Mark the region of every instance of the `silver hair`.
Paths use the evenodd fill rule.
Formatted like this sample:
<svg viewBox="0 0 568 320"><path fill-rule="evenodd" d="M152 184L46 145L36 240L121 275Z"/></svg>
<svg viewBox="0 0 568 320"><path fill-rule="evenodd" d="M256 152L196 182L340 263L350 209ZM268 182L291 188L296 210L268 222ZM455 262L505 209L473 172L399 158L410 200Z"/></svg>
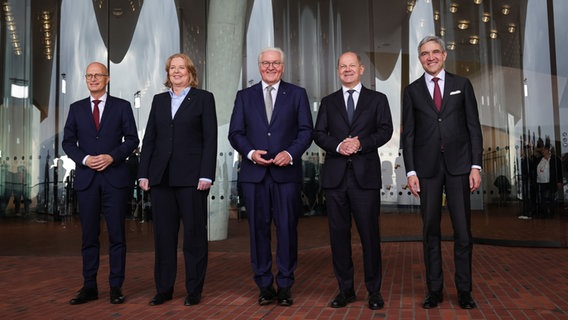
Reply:
<svg viewBox="0 0 568 320"><path fill-rule="evenodd" d="M273 51L275 51L279 53L281 57L281 62L284 63L285 61L285 55L282 49L281 49L277 47L269 47L264 49L259 53L258 58L258 64L259 62L260 64L262 55L266 52Z"/></svg>
<svg viewBox="0 0 568 320"><path fill-rule="evenodd" d="M439 37L432 35L431 35L424 37L419 43L417 48L418 52L418 55L420 55L420 50L423 45L428 42L433 41L437 43L441 46L442 50L442 52L446 52L446 46L444 40Z"/></svg>

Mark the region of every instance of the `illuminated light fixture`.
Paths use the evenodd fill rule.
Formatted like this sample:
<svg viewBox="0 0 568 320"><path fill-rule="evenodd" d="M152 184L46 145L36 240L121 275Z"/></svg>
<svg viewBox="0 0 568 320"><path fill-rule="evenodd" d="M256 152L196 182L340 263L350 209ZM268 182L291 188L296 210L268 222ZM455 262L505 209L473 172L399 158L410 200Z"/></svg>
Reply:
<svg viewBox="0 0 568 320"><path fill-rule="evenodd" d="M26 85L11 84L11 97L16 98L25 99L29 97L29 87Z"/></svg>
<svg viewBox="0 0 568 320"><path fill-rule="evenodd" d="M477 45L479 42L479 36L474 35L469 37L469 43L473 45Z"/></svg>
<svg viewBox="0 0 568 320"><path fill-rule="evenodd" d="M482 0L473 0L474 4L479 5L484 1Z"/></svg>
<svg viewBox="0 0 568 320"><path fill-rule="evenodd" d="M507 28L507 31L510 33L514 33L516 30L516 25L514 23L510 23Z"/></svg>
<svg viewBox="0 0 568 320"><path fill-rule="evenodd" d="M492 29L489 34L489 37L492 39L496 39L498 36L498 31L494 29Z"/></svg>
<svg viewBox="0 0 568 320"><path fill-rule="evenodd" d="M437 21L440 19L440 12L437 10L435 10L434 13L434 20Z"/></svg>
<svg viewBox="0 0 568 320"><path fill-rule="evenodd" d="M449 11L452 13L456 13L458 10L459 5L456 3L452 2L451 4L450 2Z"/></svg>
<svg viewBox="0 0 568 320"><path fill-rule="evenodd" d="M470 22L469 20L459 20L457 26L460 30L465 30L469 28Z"/></svg>
<svg viewBox="0 0 568 320"><path fill-rule="evenodd" d="M66 94L66 75L67 74L63 73L61 75L61 92L62 94Z"/></svg>
<svg viewBox="0 0 568 320"><path fill-rule="evenodd" d="M407 12L411 13L413 10L415 6L416 2L416 0L408 0L407 3Z"/></svg>
<svg viewBox="0 0 568 320"><path fill-rule="evenodd" d="M138 91L134 93L134 107L135 109L139 109L141 106L141 93L142 92Z"/></svg>
<svg viewBox="0 0 568 320"><path fill-rule="evenodd" d="M448 42L447 43L447 47L446 45L447 50L453 51L453 49L454 51L456 47L456 43L454 41L450 41Z"/></svg>
<svg viewBox="0 0 568 320"><path fill-rule="evenodd" d="M43 38L44 50L44 56L47 60L51 60L53 56L52 55L52 40L51 42L52 36L52 30L51 13L48 11L42 11L41 15L42 25L42 32L44 39Z"/></svg>
<svg viewBox="0 0 568 320"><path fill-rule="evenodd" d="M508 5L503 5L501 9L501 13L506 16L510 14L510 6Z"/></svg>
<svg viewBox="0 0 568 320"><path fill-rule="evenodd" d="M481 18L482 22L487 23L490 21L490 13L483 13L482 20Z"/></svg>
<svg viewBox="0 0 568 320"><path fill-rule="evenodd" d="M440 36L444 36L446 32L446 28L442 27L440 29Z"/></svg>

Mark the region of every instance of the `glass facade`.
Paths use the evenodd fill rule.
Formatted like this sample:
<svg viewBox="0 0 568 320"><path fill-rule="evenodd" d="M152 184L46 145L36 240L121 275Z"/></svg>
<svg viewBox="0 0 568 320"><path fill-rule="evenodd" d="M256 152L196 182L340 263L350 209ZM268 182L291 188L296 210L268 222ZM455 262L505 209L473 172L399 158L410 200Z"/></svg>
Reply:
<svg viewBox="0 0 568 320"><path fill-rule="evenodd" d="M198 70L200 86L214 93L218 109L219 145L217 178L210 197L210 231L226 235L228 212L239 202L236 181L238 158L226 140L235 91L260 81L256 60L259 51L266 46L282 47L287 56L283 79L307 88L315 120L321 98L341 87L335 71L337 59L344 50L360 53L365 69L363 85L388 95L395 128L391 141L378 150L383 161L382 205L393 214L417 214L418 201L407 191L405 172L400 150L401 100L403 88L423 73L417 54L417 44L425 35L436 34L446 41L448 53L446 70L470 78L476 91L484 137L483 187L472 195L474 237L497 241L530 241L552 245L568 246L566 225L568 130L568 60L561 58L568 55L567 23L568 3L563 0L412 0L405 1L369 0L280 0L3 0L0 25L0 205L0 215L9 217L37 214L60 216L75 214L72 188L74 163L61 151L62 132L70 103L89 95L83 77L87 63L97 60L109 65L110 80L109 93L132 102L141 139L153 96L164 89L166 58L173 53L185 51L194 61ZM303 197L307 215L324 214L323 199L318 187L318 172L324 155L314 143L304 157L305 179ZM543 183L539 174L541 159L550 154L549 184ZM397 236L420 238L421 229Z"/></svg>

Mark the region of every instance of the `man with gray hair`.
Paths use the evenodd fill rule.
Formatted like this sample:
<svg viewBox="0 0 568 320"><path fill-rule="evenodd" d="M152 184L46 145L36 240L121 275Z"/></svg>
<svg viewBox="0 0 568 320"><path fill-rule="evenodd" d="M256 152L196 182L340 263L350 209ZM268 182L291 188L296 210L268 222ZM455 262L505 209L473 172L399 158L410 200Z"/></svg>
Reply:
<svg viewBox="0 0 568 320"><path fill-rule="evenodd" d="M259 54L258 63L262 81L250 87L237 92L231 118L228 138L231 144L243 157L238 178L243 193L250 229L251 260L255 281L260 290L258 302L261 306L271 304L276 297L280 306L289 306L293 304L290 290L294 282L294 273L297 263L297 223L302 210L301 200L302 176L302 155L311 144L313 125L307 94L305 89L280 80L284 69L284 53L279 48L266 48ZM271 233L271 221L274 221L277 239L276 261L278 269L276 279L272 272ZM278 288L277 293L274 288L274 280Z"/></svg>
<svg viewBox="0 0 568 320"><path fill-rule="evenodd" d="M472 285L472 274L471 270L472 248L470 194L479 188L481 181L481 169L483 146L477 103L472 85L468 79L445 71L444 66L447 54L443 40L434 36L427 36L418 45L419 59L426 73L405 88L403 100L403 127L402 138L404 162L407 172L408 186L413 195L420 198L420 204L423 221L423 243L428 293L423 304L424 309L434 308L443 301L443 279L441 249L441 228L442 194L445 192L454 233L455 284L458 292L458 305L464 309L475 308L476 304L471 295Z"/></svg>

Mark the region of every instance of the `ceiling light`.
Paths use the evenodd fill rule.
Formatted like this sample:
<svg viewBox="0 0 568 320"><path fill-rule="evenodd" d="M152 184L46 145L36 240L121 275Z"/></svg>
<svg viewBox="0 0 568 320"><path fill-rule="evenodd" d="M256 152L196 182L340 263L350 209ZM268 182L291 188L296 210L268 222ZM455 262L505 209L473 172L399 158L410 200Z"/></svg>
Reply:
<svg viewBox="0 0 568 320"><path fill-rule="evenodd" d="M490 32L489 37L492 39L496 39L498 36L498 31L494 29L493 28Z"/></svg>
<svg viewBox="0 0 568 320"><path fill-rule="evenodd" d="M482 22L486 23L490 21L490 13L483 13L482 20L481 18Z"/></svg>
<svg viewBox="0 0 568 320"><path fill-rule="evenodd" d="M479 42L479 36L474 35L469 37L469 43L473 45L477 45Z"/></svg>
<svg viewBox="0 0 568 320"><path fill-rule="evenodd" d="M510 12L510 6L508 5L503 5L501 11L503 15L508 15Z"/></svg>
<svg viewBox="0 0 568 320"><path fill-rule="evenodd" d="M453 51L454 49L455 51L456 45L454 41L449 41L451 42L447 42L447 50Z"/></svg>
<svg viewBox="0 0 568 320"><path fill-rule="evenodd" d="M507 31L510 33L514 33L516 29L516 25L514 23L510 23L508 26Z"/></svg>
<svg viewBox="0 0 568 320"><path fill-rule="evenodd" d="M468 20L459 20L457 26L460 30L465 30L469 28L470 21Z"/></svg>
<svg viewBox="0 0 568 320"><path fill-rule="evenodd" d="M452 13L456 13L458 10L459 5L456 3L450 3L449 11Z"/></svg>

